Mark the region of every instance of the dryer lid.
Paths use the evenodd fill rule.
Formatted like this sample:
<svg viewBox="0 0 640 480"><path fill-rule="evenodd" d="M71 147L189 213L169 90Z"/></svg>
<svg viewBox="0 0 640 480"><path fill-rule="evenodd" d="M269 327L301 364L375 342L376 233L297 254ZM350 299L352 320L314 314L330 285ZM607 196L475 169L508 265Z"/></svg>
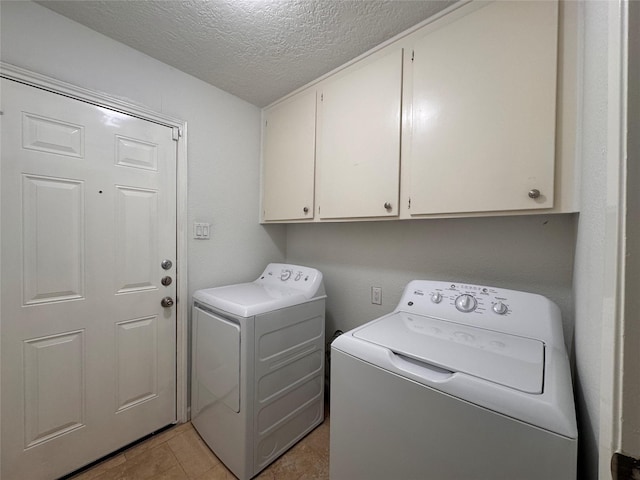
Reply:
<svg viewBox="0 0 640 480"><path fill-rule="evenodd" d="M315 300L326 298L322 273L313 268L289 264L272 263L267 265L263 273L254 282L230 285L199 290L194 293L193 298L202 304L237 316L246 318Z"/></svg>
<svg viewBox="0 0 640 480"><path fill-rule="evenodd" d="M241 317L249 317L310 301L298 290L284 287L276 287L250 282L252 283L239 284L200 290L194 293L193 298L201 303Z"/></svg>
<svg viewBox="0 0 640 480"><path fill-rule="evenodd" d="M539 394L543 389L544 355L544 344L540 341L446 321L430 317L402 312L398 312L381 318L355 331L352 336L386 348L398 354L454 372L460 372L480 378L528 393Z"/></svg>

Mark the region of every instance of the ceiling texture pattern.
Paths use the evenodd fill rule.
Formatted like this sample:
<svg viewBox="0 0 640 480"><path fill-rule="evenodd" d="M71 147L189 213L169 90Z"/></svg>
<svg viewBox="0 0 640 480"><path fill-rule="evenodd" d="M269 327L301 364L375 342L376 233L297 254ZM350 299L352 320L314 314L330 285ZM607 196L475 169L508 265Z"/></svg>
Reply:
<svg viewBox="0 0 640 480"><path fill-rule="evenodd" d="M186 0L72 1L44 0L37 2L58 13L260 107L266 106L286 94L304 85L451 5L453 1L417 0Z"/></svg>

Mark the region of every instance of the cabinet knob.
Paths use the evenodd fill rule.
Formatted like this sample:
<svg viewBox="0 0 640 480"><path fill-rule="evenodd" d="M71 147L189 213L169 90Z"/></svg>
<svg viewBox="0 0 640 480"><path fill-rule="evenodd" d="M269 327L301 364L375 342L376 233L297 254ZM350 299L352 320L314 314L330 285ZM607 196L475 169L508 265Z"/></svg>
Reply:
<svg viewBox="0 0 640 480"><path fill-rule="evenodd" d="M538 189L532 189L528 192L528 196L533 199L535 199L539 198L541 193L540 192Z"/></svg>
<svg viewBox="0 0 640 480"><path fill-rule="evenodd" d="M303 209L303 211L306 215L309 211L309 208L305 206Z"/></svg>
<svg viewBox="0 0 640 480"><path fill-rule="evenodd" d="M392 208L392 206L390 202L385 202L384 207L387 210L391 210Z"/></svg>

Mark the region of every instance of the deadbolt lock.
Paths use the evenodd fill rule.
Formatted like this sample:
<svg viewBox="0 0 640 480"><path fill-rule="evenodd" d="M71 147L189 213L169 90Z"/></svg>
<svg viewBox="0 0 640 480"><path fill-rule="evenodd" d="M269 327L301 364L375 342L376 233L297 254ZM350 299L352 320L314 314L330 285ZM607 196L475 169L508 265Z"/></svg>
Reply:
<svg viewBox="0 0 640 480"><path fill-rule="evenodd" d="M161 279L161 283L163 286L167 286L171 285L172 281L172 278L169 276L165 276Z"/></svg>

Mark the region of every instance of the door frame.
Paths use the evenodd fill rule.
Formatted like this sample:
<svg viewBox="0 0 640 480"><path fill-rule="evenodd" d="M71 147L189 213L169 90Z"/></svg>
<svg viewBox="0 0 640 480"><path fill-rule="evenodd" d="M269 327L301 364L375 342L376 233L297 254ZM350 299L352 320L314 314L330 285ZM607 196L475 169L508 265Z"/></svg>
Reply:
<svg viewBox="0 0 640 480"><path fill-rule="evenodd" d="M187 122L108 95L65 82L0 61L0 77L98 106L172 128L177 138L176 180L176 295L176 418L179 424L188 421L187 395L188 391L188 329L187 320L188 316L187 253L188 232L187 223ZM0 317L0 329L2 320Z"/></svg>

